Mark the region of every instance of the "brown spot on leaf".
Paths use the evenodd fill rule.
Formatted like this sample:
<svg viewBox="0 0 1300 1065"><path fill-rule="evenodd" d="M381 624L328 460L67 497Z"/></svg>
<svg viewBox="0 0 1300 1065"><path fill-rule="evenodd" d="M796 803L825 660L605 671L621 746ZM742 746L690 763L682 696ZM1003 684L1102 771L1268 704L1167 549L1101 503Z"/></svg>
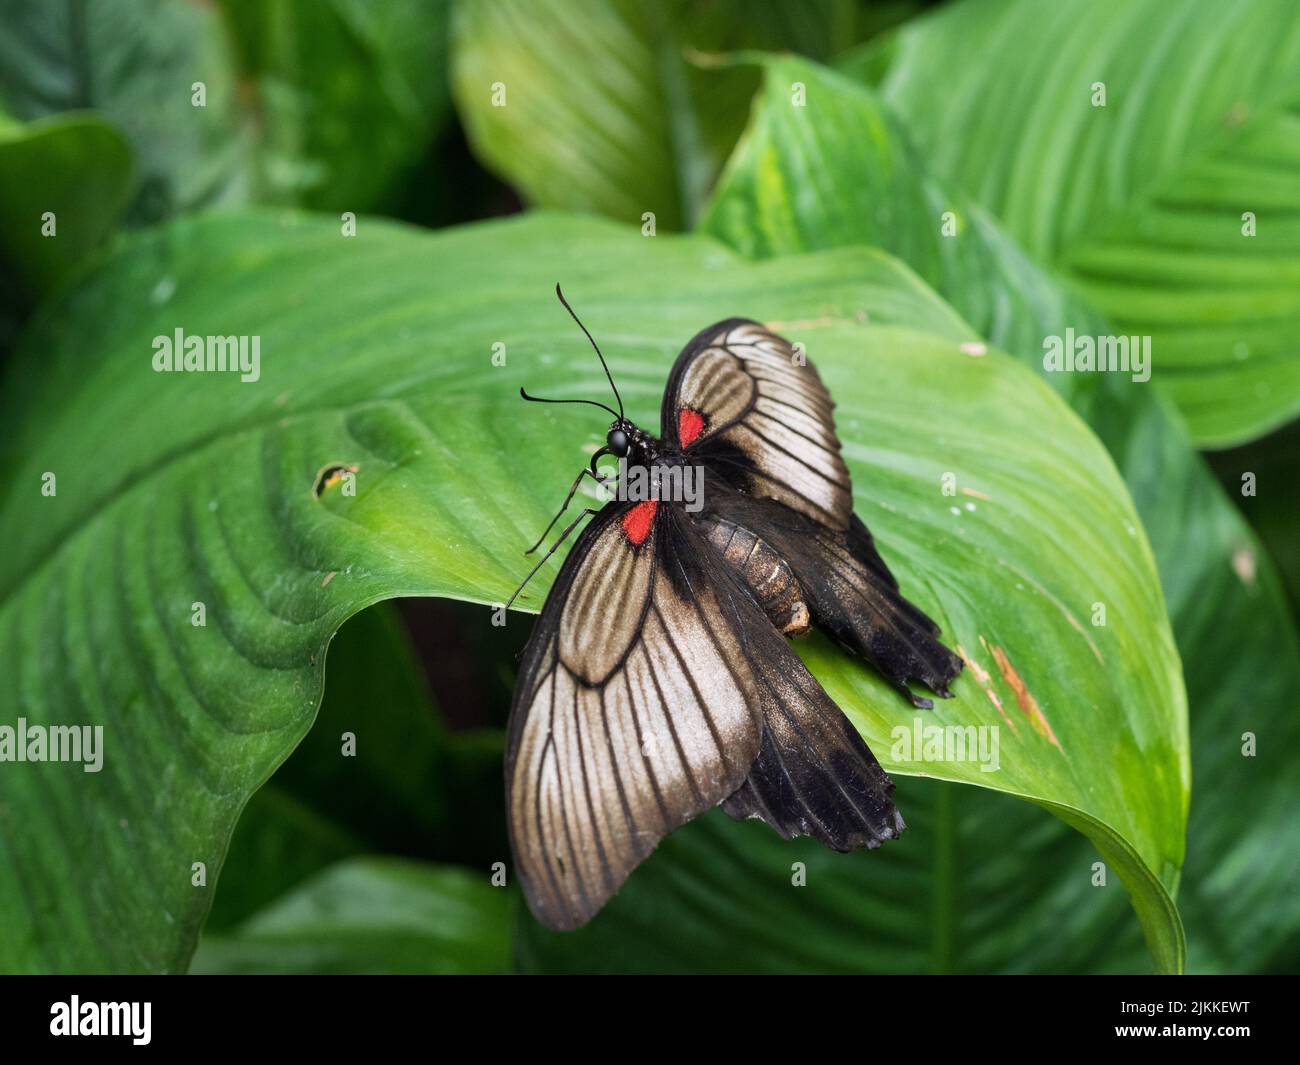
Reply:
<svg viewBox="0 0 1300 1065"><path fill-rule="evenodd" d="M321 587L326 587L332 580L336 576L338 571L331 571L325 575L325 576L321 583Z"/></svg>
<svg viewBox="0 0 1300 1065"><path fill-rule="evenodd" d="M1038 733L1061 750L1061 746L1036 700L1002 648L994 645L992 652L1003 678L1013 691L1019 707L1028 717L1032 726Z"/></svg>
<svg viewBox="0 0 1300 1065"><path fill-rule="evenodd" d="M313 486L313 495L318 499L328 489L341 482L345 473L356 473L359 469L358 464L331 463L321 468L316 475Z"/></svg>
<svg viewBox="0 0 1300 1065"><path fill-rule="evenodd" d="M1006 714L1001 700L995 692L990 688L985 688L985 693L998 711L1000 715L1015 735L1018 735L1018 730L1015 724Z"/></svg>
<svg viewBox="0 0 1300 1065"><path fill-rule="evenodd" d="M1000 699L990 686L991 676L978 662L974 660L959 643L955 649L977 682L982 688L1005 722L1012 730L1013 734L1018 732L1014 723L1006 714ZM981 642L984 642L981 635Z"/></svg>
<svg viewBox="0 0 1300 1065"><path fill-rule="evenodd" d="M979 665L966 651L962 645L958 644L954 648L975 677L978 683L982 685L987 685L990 679L990 674Z"/></svg>

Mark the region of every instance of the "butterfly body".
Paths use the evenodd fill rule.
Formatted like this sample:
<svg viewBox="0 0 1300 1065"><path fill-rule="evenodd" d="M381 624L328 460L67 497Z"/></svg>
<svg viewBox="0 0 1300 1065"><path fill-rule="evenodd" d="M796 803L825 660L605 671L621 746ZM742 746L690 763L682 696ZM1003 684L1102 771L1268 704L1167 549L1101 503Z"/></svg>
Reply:
<svg viewBox="0 0 1300 1065"><path fill-rule="evenodd" d="M804 635L811 627L811 616L801 587L789 564L773 547L752 531L724 518L716 518L706 523L707 536L724 560L740 574L750 592L774 626L786 636L793 637Z"/></svg>
<svg viewBox="0 0 1300 1065"><path fill-rule="evenodd" d="M833 426L831 400L816 372L789 343L751 320L729 319L700 332L683 350L669 375L657 438L618 414L591 466L604 454L620 458L623 472L697 466L703 473L703 506L693 510L675 498L614 499L594 514L561 568L523 657L508 733L506 768L508 818L517 867L533 914L553 928L574 928L591 918L666 833L716 805L735 818L760 818L785 837L810 834L835 850L877 846L904 828L891 799L892 784L860 736L808 671L786 640L815 626L870 662L916 705L930 705L907 687L918 680L943 697L962 664L936 637L939 626L905 599L852 507L851 488Z"/></svg>

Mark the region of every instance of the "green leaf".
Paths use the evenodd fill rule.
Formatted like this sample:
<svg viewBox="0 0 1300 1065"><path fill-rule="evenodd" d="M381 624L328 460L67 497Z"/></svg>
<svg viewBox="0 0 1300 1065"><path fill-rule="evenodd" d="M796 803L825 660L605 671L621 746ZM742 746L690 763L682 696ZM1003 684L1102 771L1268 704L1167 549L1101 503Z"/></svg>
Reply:
<svg viewBox="0 0 1300 1065"><path fill-rule="evenodd" d="M238 823L206 928L226 927L252 913L332 861L367 851L479 865L485 870L508 854L503 812L500 805L503 735L495 729L449 734L435 711L421 670L393 605L377 604L350 618L331 643L324 699L312 729L274 776L254 795Z"/></svg>
<svg viewBox="0 0 1300 1065"><path fill-rule="evenodd" d="M1282 601L1269 559L1188 443L1183 429L1139 383L1079 381L1077 374L1049 378L1088 415L1116 459L1151 534L1191 695L1194 778L1224 783L1197 791L1191 814L1192 851L1182 891L1197 900L1190 929L1193 963L1199 968L1249 970L1295 954L1300 922L1286 867L1258 852L1285 831L1282 812L1297 800L1300 746L1291 742L1300 690L1300 666L1295 629ZM1042 336L1090 319L1099 333L1107 328L1093 310L1067 295L969 202L949 192L929 176L872 93L812 63L772 57L752 121L705 216L704 226L754 256L788 254L858 242L875 242L904 257L990 339L1037 366ZM1021 826L989 817L973 823L979 839L935 841L933 847L992 855L1020 846ZM1090 912L1098 898L1075 864L1063 870L1078 906ZM1247 796L1254 812L1249 832L1219 801L1224 795ZM1259 758L1240 758L1240 736L1249 730L1274 737ZM1134 957L1132 937L1104 936L1116 948L1099 962ZM941 210L953 210L964 223L955 237L941 237ZM791 108L787 88L795 80L808 87L807 108ZM1008 954L993 967L1024 966L1028 957L1007 939ZM1074 961L1045 960L1047 971L1078 967L1087 943L1078 941ZM978 914L983 903L961 879L952 888ZM973 873L969 877L1006 899L1008 885ZM1282 941L1264 932L1284 917Z"/></svg>
<svg viewBox="0 0 1300 1065"><path fill-rule="evenodd" d="M136 156L136 180L127 219L134 223L146 223L195 206L240 203L247 195L247 144L228 43L220 17L210 5L152 0L56 0L35 4L20 0L0 0L0 22L7 30L0 38L0 105L18 120L30 121L61 112L93 109L124 133ZM204 85L207 103L200 107L192 103L195 83Z"/></svg>
<svg viewBox="0 0 1300 1065"><path fill-rule="evenodd" d="M47 290L75 270L112 230L123 207L130 184L132 165L130 149L118 130L92 114L54 116L27 124L13 123L0 117L0 249L31 295ZM54 215L55 234L42 234L46 211Z"/></svg>
<svg viewBox="0 0 1300 1065"><path fill-rule="evenodd" d="M1293 833L1294 813L1300 798L1300 642L1276 570L1265 549L1181 434L1170 431L1166 413L1153 403L1128 418L1119 407L1102 404L1090 415L1134 494L1156 556L1182 662L1189 701L1195 791L1188 828L1188 854L1178 898L1189 933L1189 968L1199 972L1293 972L1300 963L1300 898L1295 890L1295 854L1277 843Z"/></svg>
<svg viewBox="0 0 1300 1065"><path fill-rule="evenodd" d="M850 0L807 0L797 5L775 5L762 0L713 0L708 5L679 0L648 4L627 0L476 0L456 5L453 26L453 92L477 156L536 205L586 210L641 226L648 211L659 230L690 228L743 125L756 82L752 70L717 65L715 53L747 48L786 48L827 59L909 13L907 2L864 7Z"/></svg>
<svg viewBox="0 0 1300 1065"><path fill-rule="evenodd" d="M830 248L869 244L901 257L990 342L1035 364L1045 331L1061 328L1062 321L1099 330L1102 320L1093 309L1064 289L1057 278L1030 259L979 206L931 178L894 119L868 91L823 66L797 57L753 56L765 72L750 123L702 217L700 227L754 259ZM1097 385L1084 375L1057 374L1047 380L1068 398L1076 399ZM804 101L794 106L790 86L803 85Z"/></svg>
<svg viewBox="0 0 1300 1065"><path fill-rule="evenodd" d="M422 677L391 605L379 603L348 620L331 643L326 692L313 729L269 782L259 789L240 818L223 870L208 928L229 926L266 904L330 862L368 850L434 857L440 835L452 819L448 749L452 742L439 725Z"/></svg>
<svg viewBox="0 0 1300 1065"><path fill-rule="evenodd" d="M899 29L882 92L901 114L933 169L989 209L1030 254L1059 268L1126 335L1151 336L1153 380L1177 403L1200 445L1225 446L1260 434L1300 413L1300 73L1300 12L1287 0L1226 4L1213 0L1189 0L1172 8L1159 0L1068 0L1045 7L1030 0L1010 0L996 10L965 0ZM1256 236L1245 236L1248 214L1253 216Z"/></svg>
<svg viewBox="0 0 1300 1065"><path fill-rule="evenodd" d="M726 147L710 152L704 127L708 123L691 100L692 74L668 23L668 8L622 0L532 0L489 0L456 6L453 21L453 94L476 155L535 204L589 210L637 225L648 212L664 230L685 228L699 206ZM712 101L714 115L743 114L744 86L739 93L723 94Z"/></svg>
<svg viewBox="0 0 1300 1065"><path fill-rule="evenodd" d="M229 18L259 113L259 202L276 199L325 210L361 212L375 209L425 148L448 109L447 38L450 0L392 0L376 5L359 0L220 0Z"/></svg>
<svg viewBox="0 0 1300 1065"><path fill-rule="evenodd" d="M1300 526L1300 501L1293 490L1300 468L1300 422L1293 422L1276 432L1237 449L1211 453L1208 458L1229 495L1240 500L1241 509L1267 548L1269 556L1276 562L1294 614L1300 615L1300 540L1294 533Z"/></svg>
<svg viewBox="0 0 1300 1065"><path fill-rule="evenodd" d="M517 928L519 963L533 972L816 973L1080 972L1096 968L1141 970L1144 960L1137 923L1116 877L1093 887L1095 852L1053 817L1027 803L1011 804L993 792L936 781L901 777L896 796L909 828L887 851L838 855L806 838L785 843L760 824L734 822L716 811L670 836L605 910L577 933L551 933L521 913ZM1138 955L1116 966L1112 940L1138 938Z"/></svg>
<svg viewBox="0 0 1300 1065"><path fill-rule="evenodd" d="M337 863L226 934L205 938L190 967L195 973L431 973L436 974L499 973L509 969L511 892L491 886L486 874L393 859L368 858Z"/></svg>
<svg viewBox="0 0 1300 1065"><path fill-rule="evenodd" d="M206 861L212 883L240 810L308 729L319 703L326 642L350 614L398 594L503 601L523 570L521 550L549 520L567 479L600 439L602 425L576 408L520 409L517 386L544 384L552 395L603 395L603 374L551 292L558 277L609 357L631 416L652 426L667 370L680 345L704 324L731 314L758 316L804 344L839 403L838 422L863 515L907 592L977 664L925 723L999 726L1002 770L891 758L892 729L912 727L917 715L864 666L810 643L811 661L887 765L1034 798L1087 831L1125 879L1161 967L1178 968L1180 931L1169 897L1182 861L1188 784L1184 694L1155 569L1135 512L1104 449L1046 385L1003 354L967 355L970 329L896 259L860 248L751 264L707 237L642 239L634 228L545 214L429 235L366 219L354 239L341 238L333 221L256 213L185 220L135 239L118 258L46 311L21 345L0 400L15 452L0 481L0 517L12 536L0 563L0 643L15 672L0 701L0 721L105 725L103 772L28 764L0 778L3 906L21 917L0 926L0 958L13 969L183 968L211 898L191 884L193 862ZM154 372L157 336L256 335L260 341L259 374ZM1111 624L1092 630L1087 621L1094 601L1107 603ZM355 494L326 472L356 466ZM971 493L942 495L944 472ZM535 610L545 592L545 576L525 600ZM505 344L509 370L494 366L494 346ZM195 626L194 602L206 604L206 626ZM99 358L82 357L91 336Z"/></svg>

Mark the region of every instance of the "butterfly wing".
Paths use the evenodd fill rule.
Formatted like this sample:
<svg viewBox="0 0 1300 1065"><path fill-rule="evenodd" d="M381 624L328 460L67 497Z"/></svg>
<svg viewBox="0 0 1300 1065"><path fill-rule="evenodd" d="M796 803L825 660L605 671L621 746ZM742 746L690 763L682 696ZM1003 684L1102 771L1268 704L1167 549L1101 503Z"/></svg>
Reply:
<svg viewBox="0 0 1300 1065"><path fill-rule="evenodd" d="M818 627L842 646L869 661L895 687L917 706L928 708L933 704L910 690L908 682L919 681L941 697L951 697L949 686L963 668L962 660L939 640L940 626L900 593L898 583L877 551L869 530L854 514L846 531L832 530L776 502L738 492L726 484L706 479L704 493L707 505L701 520L706 523L720 520L759 539L786 563L798 584L803 603Z"/></svg>
<svg viewBox="0 0 1300 1065"><path fill-rule="evenodd" d="M587 922L667 833L726 798L742 784L757 753L761 725L752 674L746 669L736 633L696 563L674 543L676 528L665 506L611 502L594 518L564 563L525 652L508 728L506 775L508 822L513 850L529 906L541 922L568 930Z"/></svg>
<svg viewBox="0 0 1300 1065"><path fill-rule="evenodd" d="M903 827L889 796L892 785L857 735L691 519L672 505L610 503L595 517L565 562L524 655L508 732L506 775L508 826L527 902L540 921L554 928L574 929L592 917L666 834L724 799L732 816L761 816L785 835L815 834L842 850L892 837ZM780 753L789 747L806 753L789 772Z"/></svg>
<svg viewBox="0 0 1300 1065"><path fill-rule="evenodd" d="M919 707L933 704L909 692L908 681L920 681L942 697L962 667L961 660L938 640L939 626L901 595L898 584L877 551L868 528L852 513L851 483L833 424L833 404L814 366L786 340L749 320L729 319L703 330L684 348L671 373L661 413L663 434L709 470L703 498L708 512L737 524L773 546L789 565L804 590L812 620L845 647L865 658Z"/></svg>
<svg viewBox="0 0 1300 1065"><path fill-rule="evenodd" d="M815 368L784 339L751 320L729 319L703 330L685 346L670 374L661 411L661 434L667 443L685 449L740 488L778 501L833 529L846 529L852 512L851 482L833 426L833 403Z"/></svg>
<svg viewBox="0 0 1300 1065"><path fill-rule="evenodd" d="M780 701L764 725L759 754L745 782L722 806L736 820L761 819L786 839L810 835L835 851L846 852L865 846L872 849L903 832L905 825L891 798L895 786L852 725L818 686L815 692L809 688L805 697ZM802 685L812 678L783 639L784 654L802 667L784 681L788 685Z"/></svg>

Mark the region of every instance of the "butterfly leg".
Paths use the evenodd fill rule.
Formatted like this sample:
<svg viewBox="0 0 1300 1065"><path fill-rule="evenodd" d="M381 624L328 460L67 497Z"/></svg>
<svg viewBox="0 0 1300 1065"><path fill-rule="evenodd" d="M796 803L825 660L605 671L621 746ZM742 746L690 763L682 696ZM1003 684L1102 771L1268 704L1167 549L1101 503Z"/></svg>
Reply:
<svg viewBox="0 0 1300 1065"><path fill-rule="evenodd" d="M558 549L582 520L591 515L599 513L598 508L585 508L568 526L550 549L531 570L505 604L507 610L535 574Z"/></svg>
<svg viewBox="0 0 1300 1065"><path fill-rule="evenodd" d="M523 553L527 555L533 553L538 549L556 523L566 510L577 490L584 476L589 476L599 484L603 485L610 479L596 474L584 466L573 483L561 507L536 542Z"/></svg>

